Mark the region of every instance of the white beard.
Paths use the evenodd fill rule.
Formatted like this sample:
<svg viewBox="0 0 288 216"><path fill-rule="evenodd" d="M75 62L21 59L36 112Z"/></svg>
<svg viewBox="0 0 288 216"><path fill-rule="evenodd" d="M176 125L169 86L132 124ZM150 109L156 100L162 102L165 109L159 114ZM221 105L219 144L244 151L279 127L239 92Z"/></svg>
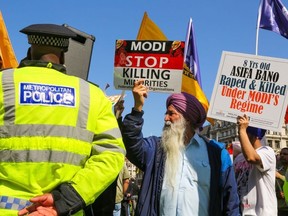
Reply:
<svg viewBox="0 0 288 216"><path fill-rule="evenodd" d="M184 149L184 137L186 125L186 123L185 119L181 116L181 117L177 122L171 123L170 121L166 122L165 123L162 134L161 142L165 153L167 157L165 163L164 175L167 182L173 189L176 181L176 176L179 165L179 158L183 149Z"/></svg>

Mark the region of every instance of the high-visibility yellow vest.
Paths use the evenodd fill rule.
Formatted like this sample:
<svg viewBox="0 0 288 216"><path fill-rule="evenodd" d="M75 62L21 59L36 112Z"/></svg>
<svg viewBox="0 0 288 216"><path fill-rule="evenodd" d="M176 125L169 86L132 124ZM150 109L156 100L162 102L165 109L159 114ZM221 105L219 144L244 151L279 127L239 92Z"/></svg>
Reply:
<svg viewBox="0 0 288 216"><path fill-rule="evenodd" d="M26 201L35 196L50 192L63 182L70 183L83 199L87 205L91 204L116 178L124 163L125 150L118 124L112 111L112 105L101 89L77 77L66 75L52 68L38 67L25 67L0 72L0 215L17 215L17 207L10 211L4 202L7 197L12 199L12 202L19 200Z"/></svg>

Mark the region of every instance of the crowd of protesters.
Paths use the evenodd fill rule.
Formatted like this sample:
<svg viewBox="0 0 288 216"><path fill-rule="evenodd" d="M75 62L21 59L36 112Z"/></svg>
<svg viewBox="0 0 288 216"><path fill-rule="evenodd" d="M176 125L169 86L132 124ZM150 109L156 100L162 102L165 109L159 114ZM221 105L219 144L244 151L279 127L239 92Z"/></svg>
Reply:
<svg viewBox="0 0 288 216"><path fill-rule="evenodd" d="M203 122L197 125L195 121L196 115L201 119L202 114L206 117L201 111L195 111L197 106L197 99L185 94L173 94L167 98L166 106L167 110L165 114L163 132L161 137L153 137L143 138L141 131L144 122L142 117L144 113L143 109L145 98L149 97L146 87L140 82L135 82L133 90L134 104L131 113L127 115L121 122L121 129L125 146L127 150L127 158L138 167L144 171L144 181L141 186L139 197L140 204L136 210L136 215L184 215L188 213L192 215L221 215L224 211L226 215L259 215L264 216L277 215L281 216L287 214L285 207L287 204L284 197L283 187L285 180L285 154L285 147L280 155L283 173L281 175L276 172L276 157L273 149L267 145L265 137L266 130L249 126L250 118L246 114L237 117L239 145L235 149L235 154L233 158L228 158L229 152L222 153L221 159L226 158L226 166L228 165L230 175L224 172L224 176L229 176L230 186L230 203L235 208L229 208L228 204L221 205L217 206L217 202L213 203L206 203L206 207L218 209L212 213L208 211L204 211L201 205L205 205L205 198L200 196L198 205L189 205L190 200L196 201L192 196L187 195L189 186L185 185L185 178L189 175L189 171L184 172L185 168L185 157L192 165L197 164L197 155L190 158L188 149L192 148L189 143L197 135L201 137L198 128L202 126ZM172 125L177 123L177 115L182 115L188 122L184 123L184 130L177 128L173 129ZM279 184L282 192L282 201L284 206L280 207L279 200L276 189ZM194 131L191 134L187 144L188 131L187 126L190 124ZM185 143L171 150L172 143L175 145L180 141ZM200 171L193 167L195 173L199 175L197 181L201 180ZM210 192L215 190L215 185L207 183L210 187ZM225 186L221 185L220 191L225 192ZM120 108L123 112L123 100ZM161 162L161 158L165 158L165 163ZM172 127L165 134L165 129ZM233 161L231 168L228 161ZM282 184L278 183L279 178L282 180ZM207 163L204 167L211 163L207 159ZM215 171L217 167L209 167ZM157 170L154 174L150 169ZM185 200L185 207L181 202ZM167 141L169 146L164 146ZM160 194L154 193L160 190ZM197 148L192 151L198 152ZM209 149L208 145L206 144L206 149ZM237 196L232 197L231 193ZM219 147L220 143L215 144ZM173 158L171 163L168 161ZM149 205L152 201L153 205Z"/></svg>
<svg viewBox="0 0 288 216"><path fill-rule="evenodd" d="M65 215L106 216L111 214L119 216L180 216L185 215L218 216L222 215L233 216L247 215L252 216L280 216L287 215L288 173L288 148L282 148L277 162L273 149L265 142L266 130L249 126L250 118L246 113L236 119L241 150L232 161L224 143L203 136L200 132L207 118L205 109L197 98L187 93L173 93L167 97L163 128L161 136L143 137L142 129L144 124L144 104L149 95L143 79L135 81L132 91L134 103L130 113L123 118L124 102L120 101L114 108L117 119L113 115L111 103L97 86L73 76L65 75L64 54L68 50L69 38L76 38L76 34L62 26L51 24L36 24L25 28L20 31L27 35L30 46L25 57L17 69L6 69L1 72L0 105L1 154L0 185L0 214L9 216L40 215L52 216ZM140 188L134 178L130 178L124 162L125 157L143 172ZM39 89L42 89L39 97Z"/></svg>

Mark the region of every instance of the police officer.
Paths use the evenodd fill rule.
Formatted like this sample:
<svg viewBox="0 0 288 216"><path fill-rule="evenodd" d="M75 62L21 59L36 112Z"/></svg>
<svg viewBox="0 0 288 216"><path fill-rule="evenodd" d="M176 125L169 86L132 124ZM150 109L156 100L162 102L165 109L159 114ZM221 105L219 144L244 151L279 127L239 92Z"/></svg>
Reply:
<svg viewBox="0 0 288 216"><path fill-rule="evenodd" d="M0 72L0 215L10 216L15 215L51 215L55 216L64 215L83 215L83 209L94 201L116 178L124 163L125 150L117 123L112 111L111 103L99 88L77 77L65 75L64 54L68 48L70 38L77 37L75 33L64 26L51 24L38 24L28 26L20 31L28 36L28 41L30 45L27 56L16 69L8 69Z"/></svg>

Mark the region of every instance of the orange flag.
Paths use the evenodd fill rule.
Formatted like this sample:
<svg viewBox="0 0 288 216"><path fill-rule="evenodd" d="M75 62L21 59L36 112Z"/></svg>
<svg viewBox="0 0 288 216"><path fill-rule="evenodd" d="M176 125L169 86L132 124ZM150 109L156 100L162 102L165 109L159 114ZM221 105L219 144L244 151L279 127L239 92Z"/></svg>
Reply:
<svg viewBox="0 0 288 216"><path fill-rule="evenodd" d="M13 67L13 68L18 66L18 63L13 50L6 27L4 20L2 16L2 14L0 11L0 58L2 64L0 64L0 68L9 68Z"/></svg>
<svg viewBox="0 0 288 216"><path fill-rule="evenodd" d="M167 40L166 36L164 34L161 30L148 16L147 12L145 12L143 17L141 25L138 32L137 39L138 40Z"/></svg>
<svg viewBox="0 0 288 216"><path fill-rule="evenodd" d="M196 79L194 77L190 70L187 66L188 65L184 64L184 68L182 78L182 86L181 91L184 92L191 94L197 98L201 103L206 111L207 113L209 106L209 102L205 95Z"/></svg>
<svg viewBox="0 0 288 216"><path fill-rule="evenodd" d="M206 96L202 90L199 84L190 71L190 70L184 62L184 68L182 78L182 86L181 91L184 92L188 93L194 96L200 101L206 112L207 114L209 106L209 102ZM214 119L207 117L207 121L214 125Z"/></svg>
<svg viewBox="0 0 288 216"><path fill-rule="evenodd" d="M184 63L184 68L182 78L182 87L181 91L184 92L191 94L197 98L200 101L207 113L209 105L209 101L207 99L198 82L194 78L188 67ZM149 18L147 12L145 12L142 21L139 31L138 30L137 40L168 40L167 38L157 25ZM214 124L214 120L210 118L207 118L207 122L208 120L212 125Z"/></svg>

